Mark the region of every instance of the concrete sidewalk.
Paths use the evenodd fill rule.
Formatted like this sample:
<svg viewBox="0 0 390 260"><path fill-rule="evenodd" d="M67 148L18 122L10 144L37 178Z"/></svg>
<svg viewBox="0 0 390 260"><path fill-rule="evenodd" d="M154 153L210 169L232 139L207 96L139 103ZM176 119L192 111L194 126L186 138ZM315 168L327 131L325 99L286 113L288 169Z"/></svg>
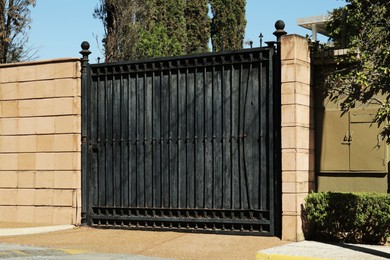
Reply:
<svg viewBox="0 0 390 260"><path fill-rule="evenodd" d="M286 259L299 260L318 259L316 260L325 259L341 260L350 259L362 259L366 260L383 259L390 259L390 246L371 245L351 244L330 244L312 241L303 241L301 242L297 242L275 247L269 249L261 250L256 254L256 259L261 260L281 260Z"/></svg>
<svg viewBox="0 0 390 260"><path fill-rule="evenodd" d="M9 236L16 236L23 235L36 234L53 232L72 229L76 227L73 225L64 225L48 226L28 227L7 228L1 227L1 223L0 226L0 237Z"/></svg>

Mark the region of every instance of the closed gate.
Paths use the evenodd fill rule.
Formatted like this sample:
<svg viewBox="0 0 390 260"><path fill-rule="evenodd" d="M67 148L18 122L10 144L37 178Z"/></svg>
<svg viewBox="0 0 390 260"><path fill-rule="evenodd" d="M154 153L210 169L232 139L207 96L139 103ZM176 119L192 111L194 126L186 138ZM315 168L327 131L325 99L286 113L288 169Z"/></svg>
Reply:
<svg viewBox="0 0 390 260"><path fill-rule="evenodd" d="M157 59L123 63L85 65L83 84L82 146L83 152L82 166L83 172L83 218L90 226L161 230L179 230L217 233L221 232L258 235L274 235L278 233L279 212L278 179L279 142L277 136L280 129L279 114L280 105L278 99L280 86L278 82L278 60L273 46L221 53Z"/></svg>

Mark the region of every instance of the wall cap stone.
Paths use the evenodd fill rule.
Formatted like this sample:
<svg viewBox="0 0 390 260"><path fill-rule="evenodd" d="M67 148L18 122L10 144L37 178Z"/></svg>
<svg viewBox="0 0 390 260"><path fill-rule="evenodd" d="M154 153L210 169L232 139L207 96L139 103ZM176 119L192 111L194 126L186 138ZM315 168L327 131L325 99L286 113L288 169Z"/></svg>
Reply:
<svg viewBox="0 0 390 260"><path fill-rule="evenodd" d="M56 59L51 59L36 61L21 62L13 63L0 64L0 69L5 68L15 67L26 66L32 66L44 64L62 63L69 62L76 62L80 61L80 58L58 58Z"/></svg>

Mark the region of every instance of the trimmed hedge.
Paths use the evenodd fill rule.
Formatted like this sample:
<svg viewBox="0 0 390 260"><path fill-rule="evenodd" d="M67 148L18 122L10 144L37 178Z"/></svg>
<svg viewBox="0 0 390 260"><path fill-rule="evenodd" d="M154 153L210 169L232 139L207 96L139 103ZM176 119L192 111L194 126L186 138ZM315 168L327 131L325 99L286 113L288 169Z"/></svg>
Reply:
<svg viewBox="0 0 390 260"><path fill-rule="evenodd" d="M387 238L390 237L390 194L360 193L347 193L324 192L320 193L312 193L306 198L302 216L307 238L322 240L340 241L354 243L370 243L381 244L386 243Z"/></svg>

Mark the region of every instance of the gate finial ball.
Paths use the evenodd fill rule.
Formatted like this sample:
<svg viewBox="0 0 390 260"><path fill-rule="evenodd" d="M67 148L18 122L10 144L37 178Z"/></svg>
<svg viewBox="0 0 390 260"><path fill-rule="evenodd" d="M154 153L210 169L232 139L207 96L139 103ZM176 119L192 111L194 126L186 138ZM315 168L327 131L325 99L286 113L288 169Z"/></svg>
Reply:
<svg viewBox="0 0 390 260"><path fill-rule="evenodd" d="M284 30L285 26L285 24L283 20L277 20L275 24L275 29L278 30Z"/></svg>
<svg viewBox="0 0 390 260"><path fill-rule="evenodd" d="M279 42L281 37L282 36L288 33L283 29L285 28L285 24L284 21L280 20L277 20L275 24L275 29L277 30L273 33L277 38L277 42Z"/></svg>
<svg viewBox="0 0 390 260"><path fill-rule="evenodd" d="M90 45L87 41L83 41L81 44L81 46L82 50L79 52L82 56L82 61L84 61L88 62L88 57L91 53L91 51L89 51Z"/></svg>
<svg viewBox="0 0 390 260"><path fill-rule="evenodd" d="M91 47L90 46L89 42L85 41L84 40L81 44L82 51L83 50L87 50Z"/></svg>

